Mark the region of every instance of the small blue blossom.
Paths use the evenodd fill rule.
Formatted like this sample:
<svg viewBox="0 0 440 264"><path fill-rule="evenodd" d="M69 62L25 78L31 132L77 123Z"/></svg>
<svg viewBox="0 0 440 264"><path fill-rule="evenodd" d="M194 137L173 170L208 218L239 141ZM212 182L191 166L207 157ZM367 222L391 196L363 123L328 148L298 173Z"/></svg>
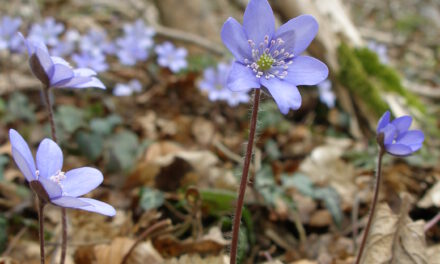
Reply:
<svg viewBox="0 0 440 264"><path fill-rule="evenodd" d="M86 88L93 87L105 89L104 85L100 80L95 77L96 72L88 68L81 68L75 69L70 66L69 63L60 57L52 57L50 56L47 48L44 43L38 40L24 39L23 35L19 34L23 39L27 47L30 67L33 73L43 84L46 88Z"/></svg>
<svg viewBox="0 0 440 264"><path fill-rule="evenodd" d="M404 116L397 118L390 122L390 113L388 110L381 118L378 123L377 129L378 141L379 145L385 148L388 153L397 156L407 156L413 153L421 148L424 140L424 133L419 130L407 130L410 128L412 121L412 117L408 116Z"/></svg>
<svg viewBox="0 0 440 264"><path fill-rule="evenodd" d="M203 91L207 93L209 100L214 101L226 101L230 106L234 107L241 103L248 103L250 98L248 94L249 91L234 92L228 89L227 89L226 85L228 76L231 69L231 65L224 63L219 63L216 68L211 67L204 70L203 79L199 83L199 88Z"/></svg>
<svg viewBox="0 0 440 264"><path fill-rule="evenodd" d="M135 65L137 61L145 61L149 55L149 50L154 46L153 38L155 31L151 27L147 27L142 20L140 19L132 24L124 24L124 36L116 39L116 54L121 64L130 66Z"/></svg>
<svg viewBox="0 0 440 264"><path fill-rule="evenodd" d="M78 31L72 29L67 31L64 35L64 39L60 41L50 50L50 54L54 56L60 56L58 57L68 56L72 54L75 50L77 44L80 39L80 35Z"/></svg>
<svg viewBox="0 0 440 264"><path fill-rule="evenodd" d="M21 41L18 35L17 34L19 28L22 23L22 22L21 18L12 18L8 16L4 16L1 21L0 28L0 50L8 49L14 51L18 51L21 43Z"/></svg>
<svg viewBox="0 0 440 264"><path fill-rule="evenodd" d="M318 24L312 15L303 15L290 20L275 31L275 21L273 12L267 0L250 0L244 14L243 26L233 18L229 18L225 23L221 32L221 36L224 43L234 56L236 60L232 67L227 83L228 88L234 91L242 91L251 88L257 88L266 87L276 102L281 112L286 115L290 109L297 110L301 104L301 96L297 88L298 85L315 85L326 79L328 75L328 67L320 61L308 56L301 55L313 40L318 31Z"/></svg>
<svg viewBox="0 0 440 264"><path fill-rule="evenodd" d="M327 105L328 108L333 108L335 105L336 96L332 90L332 85L331 81L327 79L319 84L318 83L318 88L320 101L326 105Z"/></svg>
<svg viewBox="0 0 440 264"><path fill-rule="evenodd" d="M72 59L76 64L79 68L89 68L97 72L101 72L106 71L109 67L107 63L106 62L106 56L102 53L93 53L83 52L79 54L74 54L72 55Z"/></svg>
<svg viewBox="0 0 440 264"><path fill-rule="evenodd" d="M387 53L388 52L387 47L385 44L381 44L374 41L370 41L367 45L368 49L376 53L381 63L386 64L388 64L389 60Z"/></svg>
<svg viewBox="0 0 440 264"><path fill-rule="evenodd" d="M113 94L116 96L129 96L136 92L136 93L141 92L142 88L142 85L139 80L135 79L133 79L127 84L117 83L114 89L113 90Z"/></svg>
<svg viewBox="0 0 440 264"><path fill-rule="evenodd" d="M64 30L64 25L60 23L57 23L53 17L47 17L42 24L34 24L31 28L28 37L30 40L43 42L46 45L51 47L56 46L59 41L59 36Z"/></svg>
<svg viewBox="0 0 440 264"><path fill-rule="evenodd" d="M101 31L93 29L92 29L85 35L81 38L79 46L80 46L80 51L95 55L98 54L114 54L115 52L115 45L111 42L108 40L107 35L105 31Z"/></svg>
<svg viewBox="0 0 440 264"><path fill-rule="evenodd" d="M29 183L31 188L38 196L42 200L47 203L51 203L61 207L78 209L97 213L108 216L113 216L117 213L112 206L106 203L94 199L78 197L88 193L99 186L103 180L103 175L99 170L88 167L83 167L64 172L62 171L63 161L63 155L61 149L55 142L50 139L44 139L39 146L36 155L36 163L27 143L17 131L10 129L9 134L11 145L13 158L18 167Z"/></svg>
<svg viewBox="0 0 440 264"><path fill-rule="evenodd" d="M158 64L163 67L167 67L174 73L176 73L183 69L187 68L187 63L186 58L187 54L187 50L183 48L177 48L170 42L166 42L162 44L155 47L155 51L158 56Z"/></svg>

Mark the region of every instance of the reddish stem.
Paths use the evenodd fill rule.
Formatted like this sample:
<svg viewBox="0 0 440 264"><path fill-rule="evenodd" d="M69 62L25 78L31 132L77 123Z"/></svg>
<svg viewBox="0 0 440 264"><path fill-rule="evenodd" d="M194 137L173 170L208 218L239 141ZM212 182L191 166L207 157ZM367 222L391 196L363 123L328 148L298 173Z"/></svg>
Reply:
<svg viewBox="0 0 440 264"><path fill-rule="evenodd" d="M238 196L235 213L232 234L231 248L230 259L230 264L235 264L236 262L238 246L239 232L245 193L247 184L247 181L250 163L252 156L253 145L255 136L258 112L260 97L260 89L255 89L254 97L254 101L251 120L250 123L250 128L248 141L246 155L245 153L245 158Z"/></svg>

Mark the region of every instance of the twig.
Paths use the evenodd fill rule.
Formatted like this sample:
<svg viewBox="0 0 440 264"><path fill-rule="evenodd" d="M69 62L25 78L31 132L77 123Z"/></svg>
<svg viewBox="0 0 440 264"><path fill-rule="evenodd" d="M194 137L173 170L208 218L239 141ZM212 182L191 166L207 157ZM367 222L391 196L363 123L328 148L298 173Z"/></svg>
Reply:
<svg viewBox="0 0 440 264"><path fill-rule="evenodd" d="M125 256L124 257L121 263L122 264L123 264L127 263L128 259L139 243L144 240L152 233L155 231L165 228L171 225L171 220L167 219L165 219L154 224L144 231L141 235L132 246Z"/></svg>
<svg viewBox="0 0 440 264"><path fill-rule="evenodd" d="M225 55L225 49L220 45L198 35L191 33L171 28L166 27L161 25L155 25L154 27L156 34L164 37L171 38L182 41L197 45L220 56Z"/></svg>
<svg viewBox="0 0 440 264"><path fill-rule="evenodd" d="M242 163L242 157L238 155L229 149L218 140L215 140L213 143L214 146L230 159L238 163Z"/></svg>
<svg viewBox="0 0 440 264"><path fill-rule="evenodd" d="M260 95L261 89L255 89L254 97L254 101L252 115L250 123L250 128L248 141L247 148L240 185L234 218L234 221L232 233L231 249L230 258L230 264L235 264L236 262L238 246L239 231L240 227L242 212L247 181L250 163L252 157L252 153L255 135L259 104L260 100Z"/></svg>

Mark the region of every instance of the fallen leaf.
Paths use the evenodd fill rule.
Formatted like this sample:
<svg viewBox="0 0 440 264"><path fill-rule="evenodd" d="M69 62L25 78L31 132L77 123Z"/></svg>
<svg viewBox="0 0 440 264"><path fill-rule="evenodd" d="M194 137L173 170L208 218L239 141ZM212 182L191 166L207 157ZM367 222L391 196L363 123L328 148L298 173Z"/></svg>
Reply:
<svg viewBox="0 0 440 264"><path fill-rule="evenodd" d="M422 208L428 208L432 206L440 207L440 181L435 184L435 185L431 187L428 191L418 203L417 205Z"/></svg>
<svg viewBox="0 0 440 264"><path fill-rule="evenodd" d="M184 255L179 258L175 258L164 261L163 264L208 264L206 263L213 264L228 264L229 262L229 257L225 255L217 256L212 256L204 258L203 258L199 255L195 255L191 254L193 255Z"/></svg>
<svg viewBox="0 0 440 264"><path fill-rule="evenodd" d="M426 245L424 231L424 221L419 221L413 222L408 216L405 210L399 215L395 215L386 204L379 204L373 221L363 259L361 263L366 264L388 263L411 264L429 264L426 252Z"/></svg>

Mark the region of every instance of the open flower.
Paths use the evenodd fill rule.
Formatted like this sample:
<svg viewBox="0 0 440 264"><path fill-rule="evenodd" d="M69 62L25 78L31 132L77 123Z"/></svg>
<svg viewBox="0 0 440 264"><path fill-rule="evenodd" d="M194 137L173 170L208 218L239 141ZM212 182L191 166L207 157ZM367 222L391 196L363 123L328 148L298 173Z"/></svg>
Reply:
<svg viewBox="0 0 440 264"><path fill-rule="evenodd" d="M156 54L157 52L158 58L157 60L159 65L163 67L167 67L174 73L176 73L183 69L187 68L187 60L186 62L187 50L184 48L177 48L170 42L166 42L160 45L158 45L155 49Z"/></svg>
<svg viewBox="0 0 440 264"><path fill-rule="evenodd" d="M304 15L291 19L275 31L275 21L273 12L267 0L250 0L244 14L243 26L233 18L229 18L225 23L222 29L221 36L224 43L234 56L236 61L233 65L228 80L228 88L234 91L241 91L251 88L259 88L263 86L267 88L283 114L287 114L290 109L297 110L301 104L301 96L296 86L301 85L315 85L327 78L328 72L327 66L318 60L308 56L300 55L309 45L317 33L319 25L311 15Z"/></svg>
<svg viewBox="0 0 440 264"><path fill-rule="evenodd" d="M378 144L386 150L390 154L397 156L407 156L420 149L422 146L424 139L424 133L419 130L407 130L410 128L412 121L412 117L408 116L404 116L397 118L390 123L390 113L388 110L381 118L378 123L377 130L378 140Z"/></svg>
<svg viewBox="0 0 440 264"><path fill-rule="evenodd" d="M116 96L129 96L136 92L137 93L141 92L142 90L142 85L140 81L136 79L134 79L129 82L130 83L125 84L119 83L116 84L113 90L113 94Z"/></svg>
<svg viewBox="0 0 440 264"><path fill-rule="evenodd" d="M18 36L17 37L17 32L22 22L21 18L17 17L16 18L12 18L8 16L3 16L0 22L0 50L7 49L14 51L18 50L18 44L20 44L20 40Z"/></svg>
<svg viewBox="0 0 440 264"><path fill-rule="evenodd" d="M51 57L45 44L38 40L24 39L24 37L20 34L26 44L28 51L30 68L35 76L48 88L86 88L93 87L105 89L104 85L100 80L95 77L96 72L88 68L81 68L75 69L70 66L69 63L60 57Z"/></svg>
<svg viewBox="0 0 440 264"><path fill-rule="evenodd" d="M103 176L99 170L88 167L84 167L71 170L65 173L62 171L63 157L62 151L56 143L49 139L45 139L41 142L37 151L35 164L30 148L26 142L17 131L11 129L9 133L12 149L12 155L17 165L29 183L32 189L42 201L63 207L83 210L97 213L109 216L114 216L116 212L113 207L103 202L89 198L80 198L79 196L86 194L101 184L103 180Z"/></svg>
<svg viewBox="0 0 440 264"><path fill-rule="evenodd" d="M59 41L59 36L64 30L64 25L56 22L55 18L51 17L47 17L42 24L33 24L30 30L29 35L29 39L41 41L42 42L46 45L51 46L51 47L56 45Z"/></svg>

